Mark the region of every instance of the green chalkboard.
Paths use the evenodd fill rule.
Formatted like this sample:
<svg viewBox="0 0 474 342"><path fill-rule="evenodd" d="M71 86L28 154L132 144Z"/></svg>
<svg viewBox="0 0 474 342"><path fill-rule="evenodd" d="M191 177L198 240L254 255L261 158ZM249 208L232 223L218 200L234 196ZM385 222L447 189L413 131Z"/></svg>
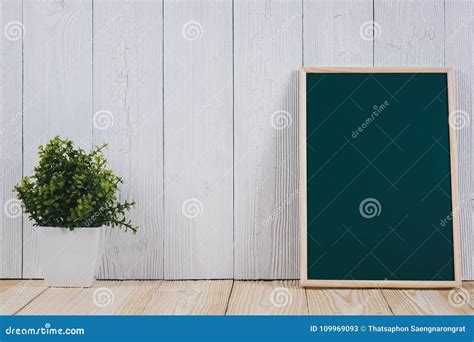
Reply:
<svg viewBox="0 0 474 342"><path fill-rule="evenodd" d="M300 132L305 137L301 162L303 182L303 223L302 285L336 286L425 287L453 286L459 281L458 238L458 220L456 200L453 147L455 130L464 128L467 118L463 112L452 112L449 69L393 70L389 69L347 70L305 68L300 74L300 111L301 119Z"/></svg>

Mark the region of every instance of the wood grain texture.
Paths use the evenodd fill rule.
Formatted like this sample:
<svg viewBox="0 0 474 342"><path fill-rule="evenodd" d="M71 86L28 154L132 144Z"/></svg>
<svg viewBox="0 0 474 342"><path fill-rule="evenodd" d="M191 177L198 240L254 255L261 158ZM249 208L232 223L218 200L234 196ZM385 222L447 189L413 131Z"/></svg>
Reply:
<svg viewBox="0 0 474 342"><path fill-rule="evenodd" d="M445 56L445 64L454 68L455 86L455 109L460 111L460 118L469 121L467 125L457 130L459 193L459 214L461 225L461 247L463 259L462 272L464 279L474 279L474 235L474 227L472 211L473 187L473 177L472 173L474 160L472 156L473 133L474 127L474 116L472 115L474 95L474 45L473 41L474 33L474 3L470 1L454 1L450 0L445 2L445 35L442 48Z"/></svg>
<svg viewBox="0 0 474 342"><path fill-rule="evenodd" d="M304 21L303 25L304 29L303 41L304 49L304 65L331 66L373 66L372 51L373 45L371 40L360 34L361 30L370 30L373 12L372 0L360 0L350 1L338 0L334 1L328 0L303 0Z"/></svg>
<svg viewBox="0 0 474 342"><path fill-rule="evenodd" d="M163 142L162 63L162 1L99 1L94 4L94 104L93 139L95 144L110 143L106 153L111 169L125 180L120 190L120 201L135 199L137 206L128 217L141 228L136 236L118 229L108 229L105 235L106 250L100 267L100 277L107 279L161 279L163 275Z"/></svg>
<svg viewBox="0 0 474 342"><path fill-rule="evenodd" d="M138 315L142 313L146 305L161 284L161 281L97 281L92 288L77 289L79 288L50 288L41 296L32 301L29 305L17 313L19 315Z"/></svg>
<svg viewBox="0 0 474 342"><path fill-rule="evenodd" d="M382 292L389 305L392 312L396 315L467 315L472 314L472 309L467 305L457 305L456 290L382 290Z"/></svg>
<svg viewBox="0 0 474 342"><path fill-rule="evenodd" d="M24 159L23 174L30 175L38 160L37 151L38 145L46 143L56 135L73 139L78 146L89 149L92 141L92 93L91 89L92 81L92 1L70 0L59 2L51 0L45 1L25 0L23 4L24 12L24 24L28 31L24 39L24 90L23 121ZM39 277L38 254L35 234L31 222L25 219L23 230L23 278Z"/></svg>
<svg viewBox="0 0 474 342"><path fill-rule="evenodd" d="M19 311L47 289L43 281L33 280L2 280L0 283L0 315L12 315Z"/></svg>
<svg viewBox="0 0 474 342"><path fill-rule="evenodd" d="M25 307L16 313L18 315L39 315L58 314L60 311L62 315L66 311L76 298L83 290L82 288L49 288L40 295L32 301ZM90 305L94 305L92 302Z"/></svg>
<svg viewBox="0 0 474 342"><path fill-rule="evenodd" d="M308 315L308 308L306 299L305 290L299 287L296 281L235 281L231 296L226 313L228 315Z"/></svg>
<svg viewBox="0 0 474 342"><path fill-rule="evenodd" d="M461 306L466 304L470 306L470 308L474 309L474 282L463 282L463 284L461 288L456 289L457 292L459 296L457 298L458 302ZM473 314L474 316L474 311Z"/></svg>
<svg viewBox="0 0 474 342"><path fill-rule="evenodd" d="M233 87L232 66L232 2L212 0L198 2L187 0L185 1L165 2L164 9L164 70L164 117L165 213L164 278L171 279L231 278L233 274L233 125L232 100Z"/></svg>
<svg viewBox="0 0 474 342"><path fill-rule="evenodd" d="M18 182L22 174L22 45L22 35L26 33L25 27L22 28L22 6L21 2L13 0L0 1L0 27L3 33L0 38L0 175L0 278L21 278L22 274L22 219L21 210L12 190L13 186Z"/></svg>
<svg viewBox="0 0 474 342"><path fill-rule="evenodd" d="M258 1L247 0L234 2L234 52L235 87L234 142L235 225L234 232L234 278L239 279L253 279L296 278L298 273L297 188L297 129L298 125L297 106L297 69L301 66L302 56L301 36L302 32L302 20L301 3L297 1Z"/></svg>
<svg viewBox="0 0 474 342"><path fill-rule="evenodd" d="M299 226L300 252L300 267L299 272L300 276L299 281L302 288L308 279L308 262L307 251L308 247L307 240L307 223L308 219L307 214L307 168L300 165L307 163L306 136L306 129L307 123L306 119L307 103L306 99L307 95L305 91L302 90L306 88L307 80L307 74L304 67L298 71L298 109L299 117L298 130L299 134L298 139L298 155L300 167L298 171L299 175L298 184L299 207L298 209L299 213L298 222Z"/></svg>
<svg viewBox="0 0 474 342"><path fill-rule="evenodd" d="M384 0L375 2L374 9L374 22L378 27L374 42L374 66L444 66L444 55L442 47L444 35L444 21L443 0L430 0L421 2L413 1L393 1Z"/></svg>
<svg viewBox="0 0 474 342"><path fill-rule="evenodd" d="M215 280L213 281L171 281L163 282L151 299L143 312L144 315L224 315L232 288L232 280Z"/></svg>
<svg viewBox="0 0 474 342"><path fill-rule="evenodd" d="M303 67L300 71L307 73L371 73L401 73L405 72L412 73L445 73L449 75L452 71L452 69L448 67L426 67L422 66L414 67L407 67L399 66L397 67Z"/></svg>
<svg viewBox="0 0 474 342"><path fill-rule="evenodd" d="M309 312L312 315L388 315L392 314L388 305L380 289L363 289L359 290L343 289L320 289L322 290L307 289L306 292L308 302Z"/></svg>
<svg viewBox="0 0 474 342"><path fill-rule="evenodd" d="M297 189L294 153L298 117L286 130L272 130L269 124L272 112L282 109L296 116L295 70L299 67L298 55L305 65L343 66L454 66L456 82L456 107L469 115L470 125L458 131L460 214L464 279L474 279L472 206L473 132L474 70L473 66L474 6L470 0L382 1L361 0L233 1L204 0L200 1L155 1L29 0L20 1L4 0L1 4L0 62L2 66L0 96L0 156L2 177L0 183L0 277L39 277L36 241L30 222L19 217L7 218L3 206L13 195L10 190L23 174L30 174L37 161L37 147L57 134L72 138L85 149L107 140L112 144L108 155L112 168L126 180L120 198L134 198L139 204L130 217L142 226L141 233L132 237L116 230L107 232L107 250L101 266L100 278L223 278L296 277L298 252L295 209L298 205L292 195ZM112 111L114 125L105 131L93 127L93 116L98 109ZM7 22L24 20L25 39L8 40L3 31ZM188 199L197 199L201 215L191 218L182 215L183 202ZM23 75L21 69L21 43L23 47ZM375 28L375 41L369 36Z"/></svg>
<svg viewBox="0 0 474 342"><path fill-rule="evenodd" d="M464 282L462 288L451 290L339 290L331 289L317 290L311 289L305 290L298 287L295 281L127 281L98 281L90 288L46 288L43 281L0 280L0 314L39 315L168 315L279 315L283 314L298 315L333 315L424 314L428 315L451 314L474 315L473 304L467 304L474 294L474 282Z"/></svg>

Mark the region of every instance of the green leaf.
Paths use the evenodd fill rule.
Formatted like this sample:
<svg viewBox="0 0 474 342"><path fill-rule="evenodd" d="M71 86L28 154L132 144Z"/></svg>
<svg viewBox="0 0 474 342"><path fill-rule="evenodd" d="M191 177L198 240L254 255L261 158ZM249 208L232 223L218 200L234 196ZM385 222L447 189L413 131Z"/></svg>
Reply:
<svg viewBox="0 0 474 342"><path fill-rule="evenodd" d="M107 148L107 144L96 147L89 153L81 148L76 148L71 140L56 136L45 145L39 145L39 162L31 176L23 177L13 189L21 203L25 213L33 222L34 226L54 226L68 228L72 230L76 227L97 227L103 225L116 226L136 233L138 228L125 218L127 212L135 206L135 201L121 203L118 199L119 190L118 185L123 183L122 179L114 174L112 170L107 169L107 161L102 152Z"/></svg>

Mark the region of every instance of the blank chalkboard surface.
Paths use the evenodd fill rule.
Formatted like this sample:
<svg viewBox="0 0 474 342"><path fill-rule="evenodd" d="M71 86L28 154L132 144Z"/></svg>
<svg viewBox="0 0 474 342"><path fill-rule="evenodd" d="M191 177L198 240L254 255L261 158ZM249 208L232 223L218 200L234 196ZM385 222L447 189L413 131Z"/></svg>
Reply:
<svg viewBox="0 0 474 342"><path fill-rule="evenodd" d="M451 71L446 68L416 68L396 69L384 68L348 69L316 68L307 67L300 70L300 172L301 282L302 286L337 287L452 287L460 284L459 225L457 194L455 131L464 128L468 119L465 112L453 110Z"/></svg>

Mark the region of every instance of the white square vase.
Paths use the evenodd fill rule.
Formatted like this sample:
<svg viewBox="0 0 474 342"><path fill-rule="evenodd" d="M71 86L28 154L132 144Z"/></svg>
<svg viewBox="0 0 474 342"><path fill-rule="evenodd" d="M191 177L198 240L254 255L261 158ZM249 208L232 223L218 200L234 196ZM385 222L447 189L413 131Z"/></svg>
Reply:
<svg viewBox="0 0 474 342"><path fill-rule="evenodd" d="M56 287L89 287L93 284L95 272L103 251L101 243L102 227L77 227L72 231L66 228L50 227L37 227L40 270L47 286Z"/></svg>

